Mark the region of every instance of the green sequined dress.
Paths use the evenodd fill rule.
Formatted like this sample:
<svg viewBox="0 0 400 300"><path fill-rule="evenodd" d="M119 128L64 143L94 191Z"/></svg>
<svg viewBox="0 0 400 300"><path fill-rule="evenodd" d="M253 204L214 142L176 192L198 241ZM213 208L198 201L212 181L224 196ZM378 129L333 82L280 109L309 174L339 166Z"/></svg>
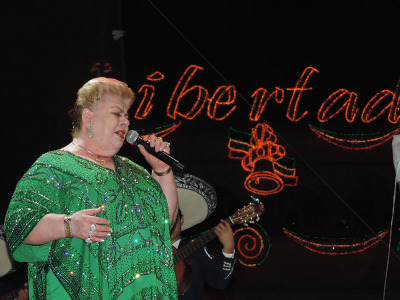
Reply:
<svg viewBox="0 0 400 300"><path fill-rule="evenodd" d="M5 220L5 228L8 245L15 260L28 262L29 284L30 299L177 299L177 292L169 230L169 216L167 202L160 186L149 174L146 170L121 156L114 156L115 171L107 169L67 151L57 150L42 155L33 165L19 182L9 206ZM96 208L103 204L105 208L98 216L110 220L113 233L102 243L85 244L84 240L76 238L64 238L39 246L21 244L43 216L49 213L64 214L70 215L83 209Z"/></svg>

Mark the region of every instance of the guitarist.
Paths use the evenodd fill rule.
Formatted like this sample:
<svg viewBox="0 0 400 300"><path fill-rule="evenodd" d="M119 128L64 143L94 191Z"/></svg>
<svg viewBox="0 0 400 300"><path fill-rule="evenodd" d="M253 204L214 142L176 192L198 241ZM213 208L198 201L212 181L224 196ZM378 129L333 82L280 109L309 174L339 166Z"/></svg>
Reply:
<svg viewBox="0 0 400 300"><path fill-rule="evenodd" d="M207 251L205 247L201 248L193 254L189 261L192 277L191 285L184 294L179 296L179 300L188 299L204 299L204 283L206 283L215 289L222 290L226 288L231 279L233 271L235 259L235 249L234 236L230 224L224 220L222 220L214 229L216 234L223 246L222 254L217 258L213 258ZM190 241L181 241L181 227L184 222L184 217L180 209L178 211L178 216L175 224L171 231L171 242L176 249L182 248L186 243L190 243Z"/></svg>

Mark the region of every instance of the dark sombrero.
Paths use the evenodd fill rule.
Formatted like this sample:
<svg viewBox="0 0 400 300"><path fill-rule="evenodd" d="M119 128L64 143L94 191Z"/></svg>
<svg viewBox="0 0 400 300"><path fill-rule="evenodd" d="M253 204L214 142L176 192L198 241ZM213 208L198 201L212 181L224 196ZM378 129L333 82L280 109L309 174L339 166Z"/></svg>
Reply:
<svg viewBox="0 0 400 300"><path fill-rule="evenodd" d="M179 206L184 216L184 223L181 230L184 230L192 227L207 219L215 209L217 204L217 195L212 186L203 180L195 176L188 174L184 174L182 175L174 175L178 190Z"/></svg>

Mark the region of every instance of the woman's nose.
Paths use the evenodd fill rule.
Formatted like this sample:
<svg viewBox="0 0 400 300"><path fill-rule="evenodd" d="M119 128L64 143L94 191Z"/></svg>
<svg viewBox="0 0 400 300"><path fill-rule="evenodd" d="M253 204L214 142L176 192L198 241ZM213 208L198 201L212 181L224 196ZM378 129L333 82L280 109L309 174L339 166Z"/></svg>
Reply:
<svg viewBox="0 0 400 300"><path fill-rule="evenodd" d="M127 116L122 116L122 119L121 124L125 126L129 126L130 122Z"/></svg>

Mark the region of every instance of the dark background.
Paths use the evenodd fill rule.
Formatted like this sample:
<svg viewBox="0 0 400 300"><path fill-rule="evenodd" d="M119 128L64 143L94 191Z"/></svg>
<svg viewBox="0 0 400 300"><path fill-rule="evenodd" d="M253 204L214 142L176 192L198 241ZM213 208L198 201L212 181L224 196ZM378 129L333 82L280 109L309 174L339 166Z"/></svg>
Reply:
<svg viewBox="0 0 400 300"><path fill-rule="evenodd" d="M156 71L163 73L166 79L155 83L154 108L146 120L131 120L131 128L147 130L181 121L181 125L165 139L172 143L172 155L185 164L187 173L200 177L212 185L218 194L218 208L205 222L187 231L187 235L196 234L215 225L218 221L250 202L250 194L242 185L248 173L241 168L240 161L228 158L229 128L249 133L257 123L249 120L252 93L261 86L271 91L277 86L284 89L293 87L306 67L310 66L319 70L307 84L313 89L302 96L299 109L310 111L304 119L295 124L286 118L289 95L281 105L271 101L259 122L270 125L278 137L277 143L285 147L288 156L294 158L298 183L296 187L286 187L278 194L259 197L266 207L259 223L268 235L271 248L268 256L260 265L251 268L238 264L231 285L223 293L208 289L209 299L382 299L384 292L389 236L383 242L359 254L332 256L315 253L302 248L284 235L282 228L287 228L303 236L314 236L353 241L374 235L391 227L394 181L391 147L391 141L370 150L347 150L325 142L310 131L309 125L345 134L368 134L385 133L399 126L387 121L387 113L368 125L360 121L360 114L353 123L346 122L342 113L322 125L316 119L318 107L334 91L342 88L358 93L358 106L362 109L372 96L383 89L394 90L400 77L400 28L398 24L398 4L374 1L147 1L44 1L40 2L18 1L2 4L1 17L2 25L2 145L3 171L0 178L1 208L1 225L16 183L38 156L45 152L62 147L70 142L71 119L67 113L73 106L77 90L89 79L99 76L113 77L125 81L136 93L143 84L150 84L146 77ZM212 94L218 86L232 84L237 88L236 111L223 121L210 120L205 109L193 120L173 119L166 116L166 109L174 88L189 65L203 66L192 82L202 85ZM397 208L395 212L385 299L400 299L400 258L396 249L399 241ZM125 145L120 152L147 167L136 151ZM114 40L111 30L125 30L124 38ZM96 70L92 69L96 62L101 67ZM132 108L132 117L137 107L136 102Z"/></svg>

